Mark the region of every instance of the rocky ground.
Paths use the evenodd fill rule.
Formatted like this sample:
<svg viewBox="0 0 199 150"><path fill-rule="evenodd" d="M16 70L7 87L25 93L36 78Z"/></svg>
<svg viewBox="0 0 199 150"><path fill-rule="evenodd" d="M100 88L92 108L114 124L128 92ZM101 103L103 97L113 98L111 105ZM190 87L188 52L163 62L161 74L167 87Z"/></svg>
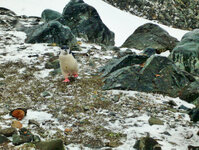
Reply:
<svg viewBox="0 0 199 150"><path fill-rule="evenodd" d="M165 25L170 26L174 26L172 27L190 30L198 28L199 26L198 22L199 18L199 10L198 12L199 3L198 1L188 0L172 0L174 1L166 0L149 0L151 1L145 0L140 1L138 0L103 0L106 2L122 10L124 10L133 14L137 16L147 18L145 19L153 20Z"/></svg>
<svg viewBox="0 0 199 150"><path fill-rule="evenodd" d="M56 44L29 44L23 43L26 37L24 32L18 32L13 28L3 25L0 29L0 121L0 133L6 135L10 141L5 142L0 149L35 149L38 145L34 143L24 144L15 144L13 141L13 135L7 135L4 129L9 129L16 119L9 115L10 111L17 108L23 108L27 109L27 113L24 119L20 121L23 127L43 141L48 141L54 139L62 139L65 149L134 149L135 142L143 137L150 137L160 144L163 150L173 149L180 150L185 150L190 145L197 146L199 138L198 131L199 124L192 122L184 109L177 109L182 105L189 107L194 107L194 106L178 99L171 98L156 94L150 94L138 92L113 90L105 91L101 89L103 85L102 79L97 72L100 67L105 65L111 58L118 55L118 51L114 50L108 50L101 46L84 42L82 39L78 39L82 51L76 53L76 58L79 64L80 71L78 79L71 79L71 83L62 83L63 77L59 71L55 70L60 49ZM36 23L38 18L20 18L19 22L26 26L31 26ZM18 128L12 132L15 133L20 130ZM123 47L122 51L126 51Z"/></svg>

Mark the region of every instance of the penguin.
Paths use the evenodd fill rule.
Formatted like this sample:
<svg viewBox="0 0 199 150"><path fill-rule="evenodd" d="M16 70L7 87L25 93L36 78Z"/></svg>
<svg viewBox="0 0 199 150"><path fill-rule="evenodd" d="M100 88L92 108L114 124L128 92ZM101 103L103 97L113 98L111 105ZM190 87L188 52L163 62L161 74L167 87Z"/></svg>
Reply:
<svg viewBox="0 0 199 150"><path fill-rule="evenodd" d="M77 61L71 53L69 48L68 46L64 46L60 49L62 49L60 55L59 54L59 59L61 71L65 79L63 82L69 82L71 81L67 78L71 76L72 76L76 78L78 77L78 65Z"/></svg>

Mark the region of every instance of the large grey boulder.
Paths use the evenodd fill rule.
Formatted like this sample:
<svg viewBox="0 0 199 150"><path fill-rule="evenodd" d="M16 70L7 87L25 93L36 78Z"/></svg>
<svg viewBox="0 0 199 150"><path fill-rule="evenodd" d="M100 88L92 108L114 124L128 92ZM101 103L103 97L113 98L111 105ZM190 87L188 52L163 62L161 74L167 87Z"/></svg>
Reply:
<svg viewBox="0 0 199 150"><path fill-rule="evenodd" d="M77 42L75 37L73 33L71 31L69 27L63 25L57 21L50 21L50 22L39 25L35 27L29 29L29 31L27 31L27 37L25 41L27 43L56 43L59 45L67 45L70 46L68 47L77 46Z"/></svg>
<svg viewBox="0 0 199 150"><path fill-rule="evenodd" d="M41 19L46 22L48 22L56 19L61 17L62 16L61 13L58 12L50 9L46 9L42 12L41 17Z"/></svg>
<svg viewBox="0 0 199 150"><path fill-rule="evenodd" d="M193 73L199 75L199 29L195 29L195 30L189 32L185 34L182 38L182 39L174 49L171 53L169 57L172 59L179 68L186 71L190 73Z"/></svg>
<svg viewBox="0 0 199 150"><path fill-rule="evenodd" d="M190 74L179 69L171 60L166 57L154 55L147 59L147 60L144 65L144 66L140 64L140 65L136 64L119 69L107 75L108 76L104 78L104 83L103 89L108 90L112 89L131 90L144 92L157 93L170 96L172 97L176 97L180 96L183 89L184 88L188 85L195 81L195 78ZM188 101L190 102L190 98Z"/></svg>
<svg viewBox="0 0 199 150"><path fill-rule="evenodd" d="M81 37L85 38L88 42L104 44L105 45L114 45L114 33L107 28L107 27L102 21L100 17L95 8L83 2L85 1L82 0L72 0L64 7L63 14L62 12L63 17L57 20L59 21L63 24L64 24L70 27L72 31L77 37Z"/></svg>
<svg viewBox="0 0 199 150"><path fill-rule="evenodd" d="M155 24L150 23L146 23L135 30L133 34L129 36L125 42L123 43L122 47L134 48L140 50L142 50L149 47L152 48L157 49L158 52L162 52L168 50L172 50L176 45L178 41L177 39L169 35L169 33L159 26Z"/></svg>

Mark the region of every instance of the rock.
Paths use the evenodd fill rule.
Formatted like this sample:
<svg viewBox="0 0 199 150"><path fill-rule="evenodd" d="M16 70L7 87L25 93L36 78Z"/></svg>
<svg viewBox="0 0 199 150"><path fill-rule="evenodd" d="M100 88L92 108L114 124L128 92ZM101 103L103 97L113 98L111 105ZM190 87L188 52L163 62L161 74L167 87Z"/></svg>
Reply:
<svg viewBox="0 0 199 150"><path fill-rule="evenodd" d="M17 131L15 128L11 127L10 128L0 129L0 134L5 135L3 136L9 137L16 133Z"/></svg>
<svg viewBox="0 0 199 150"><path fill-rule="evenodd" d="M41 19L46 22L48 22L56 19L61 17L62 16L61 13L58 12L50 9L46 9L42 12L41 17Z"/></svg>
<svg viewBox="0 0 199 150"><path fill-rule="evenodd" d="M188 145L188 150L199 150L199 146L196 146Z"/></svg>
<svg viewBox="0 0 199 150"><path fill-rule="evenodd" d="M152 117L150 117L150 119L148 121L150 125L164 125L163 121L158 118Z"/></svg>
<svg viewBox="0 0 199 150"><path fill-rule="evenodd" d="M188 113L191 119L191 121L195 122L199 121L199 108L194 108L190 110L189 113Z"/></svg>
<svg viewBox="0 0 199 150"><path fill-rule="evenodd" d="M18 145L31 142L33 141L33 137L31 136L27 136L14 134L12 137L13 140L12 141L13 145L17 146Z"/></svg>
<svg viewBox="0 0 199 150"><path fill-rule="evenodd" d="M22 128L23 125L19 122L21 121L14 120L16 121L12 121L11 127L14 128L20 128L18 129Z"/></svg>
<svg viewBox="0 0 199 150"><path fill-rule="evenodd" d="M172 97L177 97L181 94L182 89L194 81L195 79L194 77L186 72L182 71L178 68L175 65L171 60L166 57L154 55L147 59L147 60L143 66L138 65L134 65L132 64L126 67L125 67L127 63L118 64L119 60L112 60L111 65L107 65L101 70L103 71L103 75L107 75L104 79L104 85L102 88L105 90L116 89L127 90L131 90L145 92L159 93L164 95L168 95ZM141 60L137 60L138 63ZM115 67L115 66L119 66L120 67ZM128 57L130 56L125 56ZM137 59L139 58L138 56Z"/></svg>
<svg viewBox="0 0 199 150"><path fill-rule="evenodd" d="M121 50L120 49L120 48L116 46L108 46L107 48L108 50L112 50L116 52Z"/></svg>
<svg viewBox="0 0 199 150"><path fill-rule="evenodd" d="M69 26L74 34L78 37L84 38L85 39L89 42L103 44L108 46L109 45L114 45L114 33L108 29L101 19L95 8L83 2L85 1L82 0L72 0L64 7L63 14L62 12L63 17L57 20L59 21L63 24Z"/></svg>
<svg viewBox="0 0 199 150"><path fill-rule="evenodd" d="M48 92L46 91L45 91L43 92L42 93L42 97L47 97L52 95Z"/></svg>
<svg viewBox="0 0 199 150"><path fill-rule="evenodd" d="M172 59L179 68L193 74L199 75L199 29L195 29L195 30L189 32L185 34L182 38L182 39L173 50L170 55L169 57Z"/></svg>
<svg viewBox="0 0 199 150"><path fill-rule="evenodd" d="M40 138L39 137L32 134L29 130L25 128L21 128L19 131L20 135L15 134L12 136L13 140L12 143L15 145L19 145L25 143L35 142L35 143L40 141Z"/></svg>
<svg viewBox="0 0 199 150"><path fill-rule="evenodd" d="M172 50L176 45L178 41L177 39L169 35L169 33L157 25L150 23L146 23L148 24L145 24L136 29L134 33L129 37L127 39L123 44L122 47L134 48L137 49L141 50L149 47L152 48L156 49L158 50L156 51L163 52L167 50Z"/></svg>
<svg viewBox="0 0 199 150"><path fill-rule="evenodd" d="M67 45L70 47L76 46L77 45L77 41L74 35L71 31L69 27L63 25L57 21L48 21L50 22L46 23L30 28L26 33L27 33L27 37L25 41L27 43L56 43L59 45Z"/></svg>
<svg viewBox="0 0 199 150"><path fill-rule="evenodd" d="M0 144L7 143L11 141L6 137L4 135L0 135Z"/></svg>
<svg viewBox="0 0 199 150"><path fill-rule="evenodd" d="M187 111L188 110L190 109L183 105L179 105L181 106L177 109L182 109Z"/></svg>
<svg viewBox="0 0 199 150"><path fill-rule="evenodd" d="M174 102L176 101L170 100L169 99L168 103L171 107L176 106L178 105Z"/></svg>
<svg viewBox="0 0 199 150"><path fill-rule="evenodd" d="M100 72L103 72L103 75L101 76L106 76L111 73L115 71L124 67L131 66L136 64L140 64L144 63L147 59L148 58L147 56L135 55L128 55L121 58L117 59L114 59L109 62L104 67L100 68Z"/></svg>
<svg viewBox="0 0 199 150"><path fill-rule="evenodd" d="M36 148L39 150L64 150L64 148L63 141L59 139L57 140L45 141L37 143L36 144Z"/></svg>
<svg viewBox="0 0 199 150"><path fill-rule="evenodd" d="M152 138L148 137L141 137L140 140L136 141L135 145L134 146L135 149L138 150L161 150L161 148L157 141Z"/></svg>
<svg viewBox="0 0 199 150"><path fill-rule="evenodd" d="M149 57L155 54L156 54L157 50L158 49L150 48L145 48L141 54L145 55Z"/></svg>
<svg viewBox="0 0 199 150"><path fill-rule="evenodd" d="M56 69L60 68L59 59L56 59L52 61L51 60L47 61L46 65L45 63L45 68L48 69Z"/></svg>
<svg viewBox="0 0 199 150"><path fill-rule="evenodd" d="M12 11L6 8L0 7L0 27L2 27L6 29L10 29L16 27L16 26L18 23L18 19L16 14Z"/></svg>
<svg viewBox="0 0 199 150"><path fill-rule="evenodd" d="M30 119L28 122L28 124L33 124L39 127L40 127L40 123L35 120Z"/></svg>
<svg viewBox="0 0 199 150"><path fill-rule="evenodd" d="M167 131L164 131L162 134L170 136L172 135Z"/></svg>
<svg viewBox="0 0 199 150"><path fill-rule="evenodd" d="M196 82L193 82L185 87L184 87L179 96L181 97L179 98L184 100L186 99L187 102L192 102L198 98L199 98L199 83L198 81L194 81Z"/></svg>
<svg viewBox="0 0 199 150"><path fill-rule="evenodd" d="M118 59L119 58L123 57L127 55L136 55L136 53L131 51L130 49L126 49L125 51L119 51L117 54Z"/></svg>

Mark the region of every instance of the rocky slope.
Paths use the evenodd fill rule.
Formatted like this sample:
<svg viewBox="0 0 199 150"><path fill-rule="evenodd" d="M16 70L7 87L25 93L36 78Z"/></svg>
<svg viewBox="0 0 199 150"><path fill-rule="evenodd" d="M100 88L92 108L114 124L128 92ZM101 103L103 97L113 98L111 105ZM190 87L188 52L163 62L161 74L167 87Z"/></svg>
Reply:
<svg viewBox="0 0 199 150"><path fill-rule="evenodd" d="M185 150L190 146L194 147L198 146L199 131L198 114L198 110L193 109L194 105L188 103L177 98L173 98L157 94L153 94L123 90L102 90L103 83L102 77L97 74L99 69L112 59L116 57L122 57L130 53L141 53L133 49L121 48L110 46L100 46L95 44L87 43L85 39L76 38L81 51L73 51L78 62L80 70L78 79L71 79L71 83L63 83L63 77L60 72L59 67L58 57L60 50L60 46L55 43L24 43L27 36L24 32L16 31L38 26L44 23L39 17L18 16L14 13L6 9L1 9L3 13L0 16L2 21L0 25L0 128L0 149L8 149L13 150L42 149L62 149L111 149L115 150L124 149L140 149L144 147L142 143L146 143L145 149L153 149L157 147L164 150L172 149ZM23 119L17 119L10 113L17 108L22 108L28 110ZM191 119L187 113L191 108L193 116Z"/></svg>
<svg viewBox="0 0 199 150"><path fill-rule="evenodd" d="M149 0L151 1L145 0L103 0L106 2L116 7L131 13L137 16L143 17L148 19L150 20L154 20L168 26L172 26L176 28L186 29L190 30L192 29L199 28L199 1L191 0L171 0L173 1L167 0Z"/></svg>

